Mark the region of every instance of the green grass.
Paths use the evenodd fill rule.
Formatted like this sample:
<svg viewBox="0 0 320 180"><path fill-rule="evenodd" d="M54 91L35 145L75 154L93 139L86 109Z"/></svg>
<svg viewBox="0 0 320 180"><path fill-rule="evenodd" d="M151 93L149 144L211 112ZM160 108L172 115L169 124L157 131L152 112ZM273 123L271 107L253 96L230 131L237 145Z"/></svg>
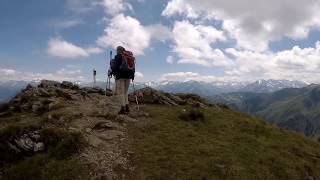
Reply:
<svg viewBox="0 0 320 180"><path fill-rule="evenodd" d="M23 161L10 167L11 168L6 169L4 179L11 180L31 180L29 179L36 180L71 180L86 179L88 178L87 174L87 170L85 167L85 165L76 160L58 160L50 157L46 154L39 154Z"/></svg>
<svg viewBox="0 0 320 180"><path fill-rule="evenodd" d="M304 179L308 176L312 176L316 178L320 178L320 145L300 135L281 130L258 119L249 116L243 113L237 113L227 109L223 109L220 111L212 109L203 109L199 110L204 116L204 121L183 121L179 118L186 107L149 106L145 109L150 113L150 118L140 119L139 124L132 124L129 130L132 143L132 147L136 153L133 160L137 167L134 173L136 179L222 179L298 179L296 180Z"/></svg>
<svg viewBox="0 0 320 180"><path fill-rule="evenodd" d="M40 153L34 154L17 153L8 146L7 141L11 139L16 138L29 131L40 129L42 127L31 125L15 125L4 128L0 131L0 169L3 173L3 179L14 180L22 180L26 179L41 180L52 180L87 179L88 175L88 171L85 165L78 160L74 159L73 156L80 151L85 144L79 133L71 133L63 130L46 128L40 130L41 142L44 142L46 150Z"/></svg>

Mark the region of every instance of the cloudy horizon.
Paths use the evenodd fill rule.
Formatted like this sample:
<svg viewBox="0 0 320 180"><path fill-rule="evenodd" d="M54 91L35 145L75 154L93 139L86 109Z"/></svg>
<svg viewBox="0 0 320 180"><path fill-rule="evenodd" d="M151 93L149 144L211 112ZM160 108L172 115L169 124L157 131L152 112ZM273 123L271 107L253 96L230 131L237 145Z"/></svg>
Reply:
<svg viewBox="0 0 320 180"><path fill-rule="evenodd" d="M320 83L320 1L311 0L307 3L302 0L272 0L268 1L258 0L196 0L59 0L54 2L47 0L33 0L26 2L15 0L5 0L0 3L0 80L27 80L44 79L76 81L91 81L92 68L98 71L98 80L104 81L109 59L109 51L120 45L134 52L137 59L137 81L181 81L194 80L210 82L215 81L226 81L230 82L251 81L262 79L280 79L297 80L312 83Z"/></svg>

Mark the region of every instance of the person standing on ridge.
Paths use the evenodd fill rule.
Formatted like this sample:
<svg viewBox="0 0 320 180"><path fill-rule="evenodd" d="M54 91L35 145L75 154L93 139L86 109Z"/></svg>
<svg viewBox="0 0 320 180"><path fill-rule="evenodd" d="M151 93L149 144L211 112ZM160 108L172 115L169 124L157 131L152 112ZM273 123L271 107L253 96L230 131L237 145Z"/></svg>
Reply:
<svg viewBox="0 0 320 180"><path fill-rule="evenodd" d="M116 85L115 90L115 94L120 97L121 104L121 108L118 114L128 114L129 112L128 90L130 82L130 80L134 81L135 73L135 57L134 57L132 52L128 51L126 51L124 47L120 46L118 46L116 50L117 52L115 58L110 61L110 68L108 71L108 76L112 76L112 74L115 78L115 83Z"/></svg>

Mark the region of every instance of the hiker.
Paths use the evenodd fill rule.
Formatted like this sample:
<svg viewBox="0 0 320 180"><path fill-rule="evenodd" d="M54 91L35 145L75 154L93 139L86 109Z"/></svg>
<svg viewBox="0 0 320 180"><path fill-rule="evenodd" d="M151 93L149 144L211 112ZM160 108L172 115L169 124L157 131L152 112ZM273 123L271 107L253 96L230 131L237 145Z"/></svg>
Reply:
<svg viewBox="0 0 320 180"><path fill-rule="evenodd" d="M110 61L110 68L108 71L108 75L109 77L113 75L115 78L115 94L120 97L121 103L121 108L118 114L128 114L130 110L129 111L128 91L130 80L134 81L135 67L135 59L131 51L126 51L124 47L120 46L118 46L116 50L117 52L115 58Z"/></svg>

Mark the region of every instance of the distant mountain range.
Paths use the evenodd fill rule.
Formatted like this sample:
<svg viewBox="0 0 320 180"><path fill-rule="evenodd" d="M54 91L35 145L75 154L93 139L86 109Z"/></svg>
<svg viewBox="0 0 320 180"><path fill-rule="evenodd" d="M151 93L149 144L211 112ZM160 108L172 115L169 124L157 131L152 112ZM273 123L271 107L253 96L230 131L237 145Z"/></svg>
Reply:
<svg viewBox="0 0 320 180"><path fill-rule="evenodd" d="M281 127L303 133L307 136L314 138L320 138L320 85L313 84L302 88L287 88L271 93L237 92L217 95L209 98L212 102L216 102L225 104L232 108L232 109L253 114L265 119L269 122L276 124Z"/></svg>
<svg viewBox="0 0 320 180"><path fill-rule="evenodd" d="M8 101L18 93L30 83L33 84L38 83L35 81L29 81L31 82L23 81L0 81L0 103L2 102L6 102Z"/></svg>
<svg viewBox="0 0 320 180"><path fill-rule="evenodd" d="M285 88L298 88L306 86L307 84L303 82L298 81L280 80L260 80L252 83L248 82L202 82L198 81L176 82L171 81L153 82L135 82L135 89L140 89L145 87L149 87L171 93L188 93L197 94L204 97L216 95L224 93L237 92L256 92L260 93L273 92ZM5 82L0 82L0 102L4 102L8 100L16 94L22 89L29 83L38 83L34 81L29 82L25 81L7 81ZM105 89L106 87L106 82L97 82L95 86ZM87 86L92 87L94 83L76 82L81 86ZM132 84L130 87L130 92L134 91ZM111 88L115 85L112 83Z"/></svg>
<svg viewBox="0 0 320 180"><path fill-rule="evenodd" d="M164 91L172 93L190 93L197 94L204 97L225 93L236 92L253 92L260 93L273 92L285 88L300 88L308 85L303 82L298 81L280 80L260 80L252 83L248 82L209 82L211 83L205 82L192 81L182 82L162 82L153 86L153 88Z"/></svg>
<svg viewBox="0 0 320 180"><path fill-rule="evenodd" d="M247 92L264 93L268 93L278 91L282 89L289 88L301 88L307 86L308 84L304 82L299 81L281 80L259 80L255 82L249 84L243 88L238 91L243 92Z"/></svg>

